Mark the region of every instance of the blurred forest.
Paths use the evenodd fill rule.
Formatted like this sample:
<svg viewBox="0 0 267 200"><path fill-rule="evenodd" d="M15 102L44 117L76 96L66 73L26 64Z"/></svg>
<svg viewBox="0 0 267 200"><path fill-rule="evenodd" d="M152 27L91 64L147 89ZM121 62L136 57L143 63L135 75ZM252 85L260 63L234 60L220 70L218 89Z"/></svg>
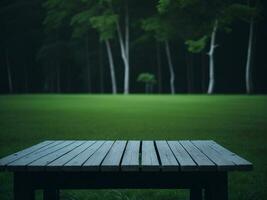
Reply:
<svg viewBox="0 0 267 200"><path fill-rule="evenodd" d="M143 74L151 74L153 78L153 86L149 91L153 93L256 93L267 93L267 70L266 57L267 37L266 1L250 0L160 0L26 0L0 0L0 93L125 93L143 93L147 90L138 78Z"/></svg>

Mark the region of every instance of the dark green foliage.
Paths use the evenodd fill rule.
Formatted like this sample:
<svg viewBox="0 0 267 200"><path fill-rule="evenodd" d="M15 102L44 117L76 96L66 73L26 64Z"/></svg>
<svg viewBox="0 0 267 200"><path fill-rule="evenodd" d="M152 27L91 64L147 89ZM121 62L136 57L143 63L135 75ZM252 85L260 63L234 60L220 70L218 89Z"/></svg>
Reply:
<svg viewBox="0 0 267 200"><path fill-rule="evenodd" d="M197 40L187 40L185 43L187 46L188 51L193 53L197 53L201 52L204 48L205 50L205 48L207 41L208 37L206 35Z"/></svg>
<svg viewBox="0 0 267 200"><path fill-rule="evenodd" d="M106 13L106 14L99 16L95 16L91 17L90 21L91 23L93 28L97 29L100 35L100 40L105 40L114 38L115 33L116 29L116 24L118 20L118 16L116 14L110 13Z"/></svg>
<svg viewBox="0 0 267 200"><path fill-rule="evenodd" d="M152 93L153 91L153 85L155 85L157 81L156 80L155 75L150 73L143 73L139 74L139 75L137 79L137 82L141 82L145 84L145 89L146 93Z"/></svg>
<svg viewBox="0 0 267 200"><path fill-rule="evenodd" d="M155 84L156 82L155 75L150 73L143 73L139 74L139 75L137 79L138 82L141 82L151 84Z"/></svg>
<svg viewBox="0 0 267 200"><path fill-rule="evenodd" d="M68 25L70 19L75 11L75 10L79 8L79 2L76 3L76 1L68 0L46 0L44 4L43 5L47 12L43 23L44 23L46 30L52 30L57 29L67 24Z"/></svg>
<svg viewBox="0 0 267 200"><path fill-rule="evenodd" d="M155 64L156 60L155 42L169 40L173 57L174 71L179 73L175 82L181 92L186 90L186 76L185 62L207 66L207 57L204 50L209 41L214 22L217 18L219 24L217 42L220 46L220 53L216 55L216 62L223 74L227 74L227 65L232 70L233 66L241 66L245 59L245 52L247 28L247 22L255 21L255 37L262 36L257 41L264 41L264 7L265 1L225 0L131 0L13 0L2 0L0 4L0 26L1 30L0 45L0 59L2 92L8 92L7 66L10 66L15 92L26 92L29 84L33 92L42 92L44 80L47 75L43 65L53 68L49 63L52 59L54 63L70 63L70 69L63 68L62 79L75 79L75 83L68 83L75 88L73 92L84 91L86 80L81 81L81 77L89 76L86 70L91 63L93 69L91 75L95 77L94 92L100 92L100 80L108 80L108 75L106 51L102 50L100 54L99 41L110 40L111 47L118 76L118 88L122 88L123 74L120 52L116 29L117 22L121 27L122 37L125 41L125 11L126 1L129 6L130 26L130 61L133 69L129 70L135 75L142 71L152 71L155 75L158 71ZM228 59L224 59L228 47L225 38L237 42L240 49L234 52L235 61L226 63ZM167 63L163 53L163 49L160 49L162 56L161 63L164 83L167 79ZM263 62L264 56L258 48L264 48L265 44L261 42L256 45L254 51L260 51L254 54L257 58L260 53L261 59L255 58L254 62ZM232 77L232 81L236 83L239 91L243 91L242 75L239 71L245 70L240 67L237 71L239 81ZM54 45L58 45L61 41L67 44L76 43L75 47L71 45L56 53ZM193 53L199 53L202 49L203 61L199 62L200 54L190 58L186 58L186 49ZM207 71L203 71L203 76L198 71L194 78L197 82L201 82L202 76L207 78ZM139 90L134 79L130 79L133 93ZM226 92L231 91L233 87L227 87L228 83L219 90ZM224 84L225 77L220 77L218 84ZM266 85L263 76L261 81L255 85ZM261 70L255 69L255 73L263 74ZM144 70L134 66L147 66ZM228 36L224 33L231 33L233 37ZM260 68L263 64L256 64ZM243 37L237 37L238 33ZM69 74L74 76L65 76Z"/></svg>
<svg viewBox="0 0 267 200"><path fill-rule="evenodd" d="M255 19L259 17L260 12L259 8L253 7L251 7L247 5L241 4L237 4L237 3L229 6L225 11L225 15L228 21L232 21L238 19L240 19L244 21L249 22L251 18L255 18Z"/></svg>
<svg viewBox="0 0 267 200"><path fill-rule="evenodd" d="M175 30L171 23L169 21L158 16L154 16L156 17L152 17L142 20L142 29L148 32L157 40L163 42L161 41L165 41L171 38L174 34Z"/></svg>

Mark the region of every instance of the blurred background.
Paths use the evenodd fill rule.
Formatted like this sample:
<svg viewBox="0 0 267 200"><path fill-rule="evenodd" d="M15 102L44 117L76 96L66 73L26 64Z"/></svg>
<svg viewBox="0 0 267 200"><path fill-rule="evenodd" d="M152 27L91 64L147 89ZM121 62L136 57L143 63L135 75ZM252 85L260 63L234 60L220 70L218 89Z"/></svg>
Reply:
<svg viewBox="0 0 267 200"><path fill-rule="evenodd" d="M106 44L108 40L113 61L116 87L116 93L141 93L145 92L160 93L171 93L169 64L166 52L166 41L168 41L174 77L173 84L176 93L206 93L209 85L210 58L207 54L211 46L211 38L215 21L218 20L218 28L216 34L216 48L213 55L215 84L212 92L219 93L246 93L246 69L251 23L253 18L253 31L251 61L251 77L253 88L249 93L267 93L266 64L267 28L265 7L267 2L254 0L248 1L219 1L202 1L190 0L186 1L128 0L102 0L98 1L82 0L73 1L68 0L0 0L0 93L114 93L114 83L111 74L109 57ZM121 48L121 44L128 55L127 61L129 65L128 82L128 91L125 91L125 62ZM152 76L151 88L144 87L148 82L149 76L138 77L144 73ZM118 24L120 29L122 42L120 43Z"/></svg>

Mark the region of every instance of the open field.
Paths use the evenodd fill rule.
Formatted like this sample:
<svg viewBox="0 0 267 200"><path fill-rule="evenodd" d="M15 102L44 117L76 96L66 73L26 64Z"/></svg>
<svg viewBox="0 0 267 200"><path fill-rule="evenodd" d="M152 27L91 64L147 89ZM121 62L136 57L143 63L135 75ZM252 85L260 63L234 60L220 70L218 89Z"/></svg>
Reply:
<svg viewBox="0 0 267 200"><path fill-rule="evenodd" d="M19 95L15 96L0 96L0 157L14 152L38 142L49 139L212 139L254 163L254 172L235 172L230 174L230 183L229 188L231 200L267 200L267 144L267 96L244 96L240 95L232 96L195 96L179 95L175 96L137 95L122 96L100 95ZM127 190L123 191L84 191L80 192L74 191L64 191L62 195L63 199L139 199L165 199L187 199L187 192L179 190ZM12 177L10 173L0 173L0 200L12 199Z"/></svg>

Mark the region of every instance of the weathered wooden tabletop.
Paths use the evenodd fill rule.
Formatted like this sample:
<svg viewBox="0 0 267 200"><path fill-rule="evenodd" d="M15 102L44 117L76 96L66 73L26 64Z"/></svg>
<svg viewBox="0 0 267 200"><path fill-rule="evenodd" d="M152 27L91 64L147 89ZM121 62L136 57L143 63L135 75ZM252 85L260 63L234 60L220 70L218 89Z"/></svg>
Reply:
<svg viewBox="0 0 267 200"><path fill-rule="evenodd" d="M191 141L187 140L179 141L140 141L136 140L122 141L82 141L78 140L72 141L66 140L54 141L45 141L16 153L0 159L0 170L19 171L164 171L221 171L244 170L252 170L252 164L248 161L211 140L207 140Z"/></svg>

